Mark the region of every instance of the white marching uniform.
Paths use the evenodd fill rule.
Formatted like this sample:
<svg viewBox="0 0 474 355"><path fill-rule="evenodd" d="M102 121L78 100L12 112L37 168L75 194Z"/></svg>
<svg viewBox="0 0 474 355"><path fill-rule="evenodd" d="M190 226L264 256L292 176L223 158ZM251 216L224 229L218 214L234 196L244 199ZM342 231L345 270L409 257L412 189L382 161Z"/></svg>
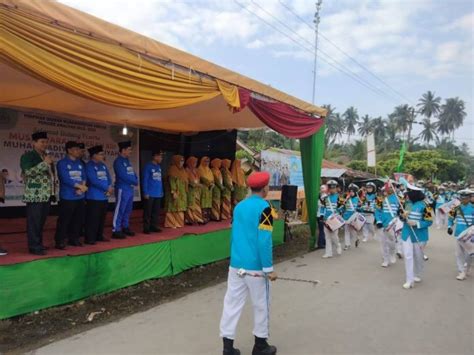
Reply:
<svg viewBox="0 0 474 355"><path fill-rule="evenodd" d="M264 275L273 271L272 250L273 211L268 202L259 196L253 195L238 204L234 209L231 242L231 258L226 292L220 326L220 336L229 339L235 339L237 325L248 295L250 295L254 313L254 324L253 333L257 338L269 338L270 283ZM238 275L239 269L243 269L248 273L258 275L262 277L254 277L250 275Z"/></svg>

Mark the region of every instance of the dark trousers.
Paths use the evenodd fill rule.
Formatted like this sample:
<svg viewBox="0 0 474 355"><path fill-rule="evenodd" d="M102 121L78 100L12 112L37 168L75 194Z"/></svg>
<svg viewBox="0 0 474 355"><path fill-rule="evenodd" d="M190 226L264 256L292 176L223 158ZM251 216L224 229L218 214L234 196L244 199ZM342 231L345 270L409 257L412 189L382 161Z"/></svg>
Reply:
<svg viewBox="0 0 474 355"><path fill-rule="evenodd" d="M81 227L83 222L85 210L85 203L84 198L80 200L60 200L58 207L58 217L55 238L56 244L64 244L67 237L70 242L74 242L79 241Z"/></svg>
<svg viewBox="0 0 474 355"><path fill-rule="evenodd" d="M28 247L30 251L38 251L42 250L43 246L43 230L46 219L49 213L50 206L50 202L33 202L31 203L26 203L27 227Z"/></svg>
<svg viewBox="0 0 474 355"><path fill-rule="evenodd" d="M318 240L317 244L318 248L325 248L326 241L325 241L324 222L319 219L318 220Z"/></svg>
<svg viewBox="0 0 474 355"><path fill-rule="evenodd" d="M143 200L143 208L144 212L143 219L143 227L144 231L150 231L150 229L154 229L158 228L158 220L161 201L161 198L156 198L151 197Z"/></svg>
<svg viewBox="0 0 474 355"><path fill-rule="evenodd" d="M104 225L107 212L108 202L107 200L86 200L86 213L85 236L85 240L90 243L93 243L99 240L104 240L103 234L104 232Z"/></svg>

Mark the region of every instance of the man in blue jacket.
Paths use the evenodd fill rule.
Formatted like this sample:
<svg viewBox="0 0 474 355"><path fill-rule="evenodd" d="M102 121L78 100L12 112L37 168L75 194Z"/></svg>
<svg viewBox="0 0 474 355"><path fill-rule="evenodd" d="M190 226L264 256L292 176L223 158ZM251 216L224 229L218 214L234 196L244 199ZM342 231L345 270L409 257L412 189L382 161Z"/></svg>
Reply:
<svg viewBox="0 0 474 355"><path fill-rule="evenodd" d="M62 250L66 248L66 237L69 241L69 245L78 246L83 246L79 239L81 226L84 218L85 208L84 200L87 189L86 182L86 176L83 165L79 158L81 151L78 143L74 141L68 141L65 146L66 156L57 163L57 170L60 186L60 199L59 203L57 224L55 238L55 248Z"/></svg>
<svg viewBox="0 0 474 355"><path fill-rule="evenodd" d="M126 141L118 143L119 149L119 155L115 160L113 165L115 174L115 187L116 205L113 220L113 231L112 238L123 239L127 236L133 236L136 234L129 229L129 218L133 208L134 186L138 186L138 178L129 160L129 158L132 152L131 141Z"/></svg>
<svg viewBox="0 0 474 355"><path fill-rule="evenodd" d="M157 151L152 153L152 161L146 164L142 173L143 207L144 211L143 222L143 232L148 235L152 232L161 232L161 230L158 226L158 221L159 211L163 194L163 190L161 164L163 156L162 151Z"/></svg>
<svg viewBox="0 0 474 355"><path fill-rule="evenodd" d="M268 202L264 199L268 193L268 184L270 180L270 174L266 172L254 172L248 178L247 184L252 189L252 195L239 203L234 209L231 239L231 254L227 290L224 301L224 306L220 326L220 335L223 339L224 347L223 355L237 355L241 352L233 347L238 321L246 301L247 295L250 295L254 311L254 326L253 333L255 337L255 343L252 355L275 354L277 349L266 342L269 335L269 308L270 290L269 281L277 280L277 276L273 269L272 254L272 236L274 212Z"/></svg>
<svg viewBox="0 0 474 355"><path fill-rule="evenodd" d="M88 149L90 159L86 165L86 171L88 190L86 193L86 213L85 244L96 244L97 241L105 242L110 240L105 238L103 233L109 198L113 192L112 180L107 167L104 162L105 160L105 153L102 146L98 145Z"/></svg>

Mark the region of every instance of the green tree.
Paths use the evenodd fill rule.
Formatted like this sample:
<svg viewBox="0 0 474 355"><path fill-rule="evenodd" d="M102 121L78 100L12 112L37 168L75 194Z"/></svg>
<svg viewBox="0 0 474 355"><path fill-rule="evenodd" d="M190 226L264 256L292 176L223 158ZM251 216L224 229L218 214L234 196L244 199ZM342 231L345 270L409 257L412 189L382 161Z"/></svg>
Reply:
<svg viewBox="0 0 474 355"><path fill-rule="evenodd" d="M372 126L371 118L367 114L363 116L362 116L360 121L359 122L358 133L362 136L364 137L368 135L371 131Z"/></svg>
<svg viewBox="0 0 474 355"><path fill-rule="evenodd" d="M457 97L446 99L444 104L441 107L441 111L438 117L437 126L438 132L443 135L448 135L452 132L454 140L454 131L463 125L466 116L465 105L464 101Z"/></svg>
<svg viewBox="0 0 474 355"><path fill-rule="evenodd" d="M359 116L357 110L357 109L352 106L345 111L343 115L345 132L347 133L348 137L348 141L350 141L351 134L352 135L356 133L356 128L358 124Z"/></svg>
<svg viewBox="0 0 474 355"><path fill-rule="evenodd" d="M428 144L432 141L436 139L437 135L436 130L436 124L431 122L432 121L428 118L424 118L422 122L423 128L421 132L420 131L420 136L424 142Z"/></svg>
<svg viewBox="0 0 474 355"><path fill-rule="evenodd" d="M397 130L403 133L404 137L406 133L407 142L410 142L411 138L411 133L413 124L415 120L415 112L414 108L406 104L395 107L393 114L397 127Z"/></svg>
<svg viewBox="0 0 474 355"><path fill-rule="evenodd" d="M441 98L435 96L435 93L431 91L428 91L422 95L417 106L419 108L419 112L424 116L429 119L432 117L436 117L440 111L440 106Z"/></svg>

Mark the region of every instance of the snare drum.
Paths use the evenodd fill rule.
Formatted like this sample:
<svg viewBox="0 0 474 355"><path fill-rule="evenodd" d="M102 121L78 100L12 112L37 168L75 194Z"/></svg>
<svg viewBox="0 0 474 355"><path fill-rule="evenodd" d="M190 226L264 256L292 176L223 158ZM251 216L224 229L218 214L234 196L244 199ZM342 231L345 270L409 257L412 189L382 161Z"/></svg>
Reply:
<svg viewBox="0 0 474 355"><path fill-rule="evenodd" d="M326 221L326 225L331 231L335 231L341 228L345 224L345 220L338 214L332 214Z"/></svg>
<svg viewBox="0 0 474 355"><path fill-rule="evenodd" d="M356 212L350 217L346 223L353 227L356 231L360 231L363 227L366 222L367 219L366 218L363 214Z"/></svg>
<svg viewBox="0 0 474 355"><path fill-rule="evenodd" d="M397 217L396 217L392 219L385 229L385 231L392 231L395 233L399 233L403 228L403 222Z"/></svg>
<svg viewBox="0 0 474 355"><path fill-rule="evenodd" d="M468 254L472 257L473 255L474 257L474 226L471 226L460 234L457 238L458 241L466 252Z"/></svg>

